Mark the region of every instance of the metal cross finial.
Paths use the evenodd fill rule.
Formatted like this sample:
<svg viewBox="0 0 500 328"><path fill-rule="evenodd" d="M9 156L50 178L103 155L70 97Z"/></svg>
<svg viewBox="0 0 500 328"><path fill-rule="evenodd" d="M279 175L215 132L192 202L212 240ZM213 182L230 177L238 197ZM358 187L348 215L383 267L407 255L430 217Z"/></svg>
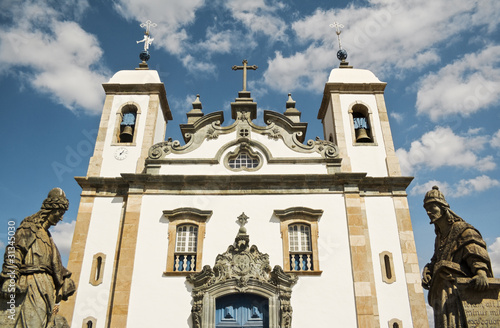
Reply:
<svg viewBox="0 0 500 328"><path fill-rule="evenodd" d="M336 33L338 37L339 47L339 49L342 49L341 41L340 36L342 27L343 29L344 27L345 26L337 22L335 22L329 25L329 26L336 29Z"/></svg>
<svg viewBox="0 0 500 328"><path fill-rule="evenodd" d="M148 20L144 23L140 24L140 27L145 28L146 28L146 31L143 39L139 41L135 41L138 43L144 42L144 51L148 52L149 47L152 43L154 39L150 37L150 27L155 27L158 25L155 23L153 23L149 20Z"/></svg>
<svg viewBox="0 0 500 328"><path fill-rule="evenodd" d="M157 25L156 23L152 23L151 20L147 20L145 23L141 23L139 27L146 28L146 30L145 34L148 35L149 35L150 31L150 27L156 27Z"/></svg>
<svg viewBox="0 0 500 328"><path fill-rule="evenodd" d="M242 61L243 65L244 66L238 66L236 65L232 66L232 69L235 70L243 70L243 90L241 91L246 91L247 72L248 69L253 70L255 70L259 67L255 65L250 66L246 65L248 64L248 61L246 59Z"/></svg>

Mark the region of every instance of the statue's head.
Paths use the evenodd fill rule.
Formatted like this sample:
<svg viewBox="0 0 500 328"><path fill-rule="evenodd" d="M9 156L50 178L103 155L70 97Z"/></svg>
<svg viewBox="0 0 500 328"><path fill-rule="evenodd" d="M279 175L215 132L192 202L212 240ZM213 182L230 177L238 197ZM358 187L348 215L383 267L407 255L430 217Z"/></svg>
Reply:
<svg viewBox="0 0 500 328"><path fill-rule="evenodd" d="M41 209L46 215L46 221L50 226L55 225L62 220L64 214L67 210L69 206L69 202L64 192L61 188L53 188L48 194L47 198L43 202Z"/></svg>
<svg viewBox="0 0 500 328"><path fill-rule="evenodd" d="M427 192L424 198L424 203L423 205L432 223L434 223L442 217L448 212L449 205L446 201L444 196L437 186L433 186L431 190Z"/></svg>

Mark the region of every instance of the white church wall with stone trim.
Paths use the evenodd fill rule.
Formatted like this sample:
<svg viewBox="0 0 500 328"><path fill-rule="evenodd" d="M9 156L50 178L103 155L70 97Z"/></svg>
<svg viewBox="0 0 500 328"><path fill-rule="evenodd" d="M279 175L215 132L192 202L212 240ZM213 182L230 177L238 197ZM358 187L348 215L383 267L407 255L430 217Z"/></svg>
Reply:
<svg viewBox="0 0 500 328"><path fill-rule="evenodd" d="M388 176L387 168L385 163L386 155L376 100L374 95L354 94L356 95L346 94L341 94L340 99L344 129L347 151L347 155L350 156L352 172L366 172L368 176L379 177L384 176ZM376 138L376 145L368 144L354 145L353 135L351 130L352 122L352 118L349 114L349 109L357 102L366 105L370 112L373 134Z"/></svg>
<svg viewBox="0 0 500 328"><path fill-rule="evenodd" d="M123 197L97 197L94 201L82 265L82 270L78 284L78 290L76 294L75 309L75 314L72 321L71 327L80 327L85 318L91 316L97 319L97 328L105 328L106 317L112 279L114 272L114 264L123 201ZM106 255L104 266L102 283L96 286L89 283L94 254L101 253Z"/></svg>
<svg viewBox="0 0 500 328"><path fill-rule="evenodd" d="M411 312L408 301L409 297L408 294L406 276L404 270L404 265L400 242L396 216L392 197L382 196L371 197L367 195L365 202L371 247L374 270L375 282L377 293L379 315L381 327L386 326L389 321L396 318L403 322L403 327L413 327L411 316ZM380 260L380 253L387 251L392 253L395 281L389 284L383 281L382 274L383 267Z"/></svg>
<svg viewBox="0 0 500 328"><path fill-rule="evenodd" d="M120 176L120 173L132 173L136 171L137 164L137 160L140 156L141 152L141 148L144 138L144 131L146 124L146 119L150 97L149 95L115 95L113 101L104 145L103 156L103 160L101 168L101 176L106 177L115 177ZM112 141L117 139L115 135L118 132L114 129L120 122L115 122L122 116L116 114L123 106L130 102L138 105L138 109L139 115L137 115L137 125L135 129L136 138L134 144L120 144ZM119 161L114 158L115 152L120 146L128 150L127 158Z"/></svg>
<svg viewBox="0 0 500 328"><path fill-rule="evenodd" d="M311 313L314 313L314 322L320 325L328 325L331 321L332 316L339 318L339 323L346 327L355 326L356 318L353 290L350 254L348 245L347 226L343 198L341 194L281 195L277 194L257 195L153 195L145 194L143 198L139 226L133 276L141 278L132 279L128 321L129 327L150 326L158 326L166 322L173 327L184 327L188 321L192 301L190 285L186 283L185 277L165 276L168 239L167 231L168 223L162 217L163 210L169 210L181 207L194 207L204 210L211 209L213 213L206 226L202 264L213 266L217 255L226 251L227 247L233 243L238 229L236 218L244 211L250 218L246 226L250 239L250 244L258 246L260 252L269 254L271 266L278 265L283 266L283 251L279 219L273 215L273 210L301 206L325 210L319 222L319 249L321 276L300 276L298 284L292 290L292 305L294 306L293 327L304 327L311 323Z"/></svg>
<svg viewBox="0 0 500 328"><path fill-rule="evenodd" d="M167 127L167 125L166 121L161 103L160 102L156 121L156 122L154 134L154 139L153 144L161 142L165 140L165 136Z"/></svg>
<svg viewBox="0 0 500 328"><path fill-rule="evenodd" d="M323 128L324 134L324 139L329 141L330 135L334 138L333 142L337 143L336 136L336 131L335 131L333 114L332 105L329 101L325 115L323 119L323 124L324 130Z"/></svg>

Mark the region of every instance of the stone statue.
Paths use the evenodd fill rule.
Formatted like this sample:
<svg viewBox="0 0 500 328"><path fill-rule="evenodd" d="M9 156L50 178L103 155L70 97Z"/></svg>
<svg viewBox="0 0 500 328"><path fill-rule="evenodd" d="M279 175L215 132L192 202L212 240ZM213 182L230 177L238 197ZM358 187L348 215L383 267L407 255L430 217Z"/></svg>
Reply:
<svg viewBox="0 0 500 328"><path fill-rule="evenodd" d="M430 223L434 224L436 236L434 254L430 262L424 268L422 282L424 288L429 290L428 299L434 311L435 328L452 328L468 327L466 316L455 280L462 277L471 278L469 283L477 293L488 289L488 277L493 277L490 260L487 251L487 246L478 230L466 222L452 211L438 187L434 186L425 196L423 205L430 219Z"/></svg>
<svg viewBox="0 0 500 328"><path fill-rule="evenodd" d="M68 208L69 204L64 192L59 188L53 188L43 203L40 211L24 219L16 230L14 237L6 248L2 270L0 277L1 295L2 297L0 327L21 327L40 328L69 327L65 318L57 314L58 304L61 300L67 300L75 291L74 282L70 279L71 273L63 267L60 254L48 230L51 226L55 226L62 218Z"/></svg>

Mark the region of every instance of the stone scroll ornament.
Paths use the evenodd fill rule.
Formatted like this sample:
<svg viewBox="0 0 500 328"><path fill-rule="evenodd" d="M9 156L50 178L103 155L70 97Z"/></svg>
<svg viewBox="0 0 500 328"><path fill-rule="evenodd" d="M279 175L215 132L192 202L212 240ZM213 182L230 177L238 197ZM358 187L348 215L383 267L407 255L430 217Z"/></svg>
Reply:
<svg viewBox="0 0 500 328"><path fill-rule="evenodd" d="M430 219L430 223L434 224L436 236L434 254L430 262L424 267L422 281L423 287L429 290L428 300L434 311L435 328L492 327L500 327L500 306L499 297L500 279L494 279L486 244L478 230L466 222L451 210L443 194L435 185L424 197L424 207Z"/></svg>
<svg viewBox="0 0 500 328"><path fill-rule="evenodd" d="M187 276L187 281L194 286L192 293L193 298L192 315L193 328L212 327L202 320L206 317L204 310L209 312L208 305L204 300L206 295L222 289L227 290L231 293L245 293L254 291L255 286L266 289L276 295L279 302L277 306L278 311L278 328L290 328L292 319L292 309L290 302L292 287L297 281L296 275L284 272L280 265L271 268L268 254L261 253L255 245L249 246L249 237L244 226L248 218L244 213L238 218L241 226L233 244L228 247L227 251L217 256L213 269L208 265L204 266L202 271Z"/></svg>
<svg viewBox="0 0 500 328"><path fill-rule="evenodd" d="M71 274L62 264L61 257L48 229L56 225L63 217L70 204L61 188L54 188L49 193L38 212L24 219L15 232L5 250L4 261L0 275L1 297L1 314L0 327L31 328L53 328L70 327L65 318L57 313L59 302L67 300L75 291L75 284L71 278Z"/></svg>

